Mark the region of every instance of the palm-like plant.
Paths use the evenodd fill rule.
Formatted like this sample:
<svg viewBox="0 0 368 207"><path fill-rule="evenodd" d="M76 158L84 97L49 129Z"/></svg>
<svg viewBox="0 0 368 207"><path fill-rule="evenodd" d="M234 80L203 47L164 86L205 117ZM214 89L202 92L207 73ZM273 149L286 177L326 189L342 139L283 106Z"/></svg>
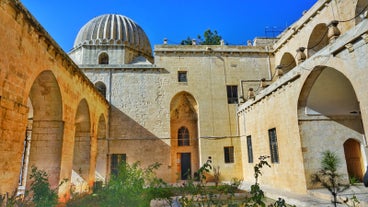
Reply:
<svg viewBox="0 0 368 207"><path fill-rule="evenodd" d="M337 199L337 194L349 188L349 184L343 184L341 181L341 175L337 173L337 170L341 163L340 159L338 158L336 154L328 150L326 151L322 153L321 168L318 172L312 175L312 182L316 184L320 184L324 187L330 192L333 197L332 203L333 203L335 207L336 207L338 202Z"/></svg>

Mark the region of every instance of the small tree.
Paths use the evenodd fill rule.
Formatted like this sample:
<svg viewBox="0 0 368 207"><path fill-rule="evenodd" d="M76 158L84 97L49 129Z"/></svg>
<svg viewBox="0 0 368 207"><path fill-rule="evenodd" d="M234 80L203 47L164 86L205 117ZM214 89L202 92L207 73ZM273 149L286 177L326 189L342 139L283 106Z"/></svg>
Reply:
<svg viewBox="0 0 368 207"><path fill-rule="evenodd" d="M219 36L216 30L213 31L215 32L213 32L209 29L204 32L204 40L202 40L200 36L198 36L200 41L200 44L203 45L220 45L222 38L220 35Z"/></svg>
<svg viewBox="0 0 368 207"><path fill-rule="evenodd" d="M244 202L245 206L248 207L253 207L260 206L265 207L266 205L264 201L263 201L265 197L263 190L261 190L261 189L258 182L259 177L262 175L261 169L265 166L271 167L267 161L267 159L270 157L268 156L260 156L259 159L259 163L257 163L254 167L254 171L255 183L252 185L251 186L250 192L251 196L246 198Z"/></svg>
<svg viewBox="0 0 368 207"><path fill-rule="evenodd" d="M31 181L30 188L32 199L33 204L34 203L35 207L48 207L55 206L58 204L58 200L57 189L59 188L53 189L52 190L48 181L48 176L46 172L38 169L34 166L32 166L31 171L30 177Z"/></svg>
<svg viewBox="0 0 368 207"><path fill-rule="evenodd" d="M335 153L332 152L328 150L322 153L321 168L318 172L312 175L312 182L315 184L320 184L328 190L331 194L333 198L332 202L334 205L336 207L338 202L337 199L337 195L341 192L349 188L349 184L342 184L341 177L341 175L337 173L337 170L340 165L340 160Z"/></svg>
<svg viewBox="0 0 368 207"><path fill-rule="evenodd" d="M188 39L182 40L180 44L183 45L192 45L192 39L189 37L186 38Z"/></svg>
<svg viewBox="0 0 368 207"><path fill-rule="evenodd" d="M203 40L200 34L199 36L198 34L196 43L200 45L220 45L221 43L222 37L220 36L216 30L215 29L212 33L211 29L209 29L205 31L203 35L204 39ZM181 41L180 45L192 45L192 41L193 41L191 37L187 37L187 39Z"/></svg>

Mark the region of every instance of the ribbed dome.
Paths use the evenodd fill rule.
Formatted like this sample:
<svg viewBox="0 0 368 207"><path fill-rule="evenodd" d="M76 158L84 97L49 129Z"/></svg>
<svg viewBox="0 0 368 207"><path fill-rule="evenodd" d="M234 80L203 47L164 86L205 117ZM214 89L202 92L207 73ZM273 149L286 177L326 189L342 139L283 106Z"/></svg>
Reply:
<svg viewBox="0 0 368 207"><path fill-rule="evenodd" d="M150 43L148 38L142 28L132 20L129 18L121 15L113 14L107 14L96 17L91 20L81 28L75 40L74 45L74 49L82 45L124 45L129 46L147 55L151 55L152 51Z"/></svg>

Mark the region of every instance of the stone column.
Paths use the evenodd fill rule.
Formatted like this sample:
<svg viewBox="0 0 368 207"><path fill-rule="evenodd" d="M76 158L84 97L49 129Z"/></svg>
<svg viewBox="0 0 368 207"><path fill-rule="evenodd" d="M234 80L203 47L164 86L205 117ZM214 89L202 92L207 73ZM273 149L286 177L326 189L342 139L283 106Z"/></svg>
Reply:
<svg viewBox="0 0 368 207"><path fill-rule="evenodd" d="M3 195L7 193L12 194L16 190L17 190L19 179L22 162L22 156L24 148L25 133L27 124L27 120L28 108L21 104L8 99L4 96L0 96L0 195Z"/></svg>
<svg viewBox="0 0 368 207"><path fill-rule="evenodd" d="M107 171L107 163L108 145L107 141L108 142L106 138L98 138L97 143L97 151L96 170L96 181L101 181L105 182L106 181Z"/></svg>
<svg viewBox="0 0 368 207"><path fill-rule="evenodd" d="M33 166L37 167L38 169L46 171L49 177L49 181L51 188L55 188L59 185L60 179L61 159L62 145L63 131L64 125L63 121L55 120L34 120L33 122L31 143L29 159L29 169ZM28 174L31 172L28 170Z"/></svg>

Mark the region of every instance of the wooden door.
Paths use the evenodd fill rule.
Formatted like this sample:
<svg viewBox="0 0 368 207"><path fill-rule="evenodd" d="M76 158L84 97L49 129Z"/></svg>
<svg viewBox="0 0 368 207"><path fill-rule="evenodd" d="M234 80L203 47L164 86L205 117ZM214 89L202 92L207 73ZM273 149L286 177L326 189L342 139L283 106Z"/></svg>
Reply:
<svg viewBox="0 0 368 207"><path fill-rule="evenodd" d="M362 181L363 175L362 162L360 144L359 142L352 139L348 139L344 144L344 148L345 156L349 177L355 177L361 181Z"/></svg>
<svg viewBox="0 0 368 207"><path fill-rule="evenodd" d="M186 180L190 177L191 173L191 154L189 153L181 153L181 178L182 180Z"/></svg>

